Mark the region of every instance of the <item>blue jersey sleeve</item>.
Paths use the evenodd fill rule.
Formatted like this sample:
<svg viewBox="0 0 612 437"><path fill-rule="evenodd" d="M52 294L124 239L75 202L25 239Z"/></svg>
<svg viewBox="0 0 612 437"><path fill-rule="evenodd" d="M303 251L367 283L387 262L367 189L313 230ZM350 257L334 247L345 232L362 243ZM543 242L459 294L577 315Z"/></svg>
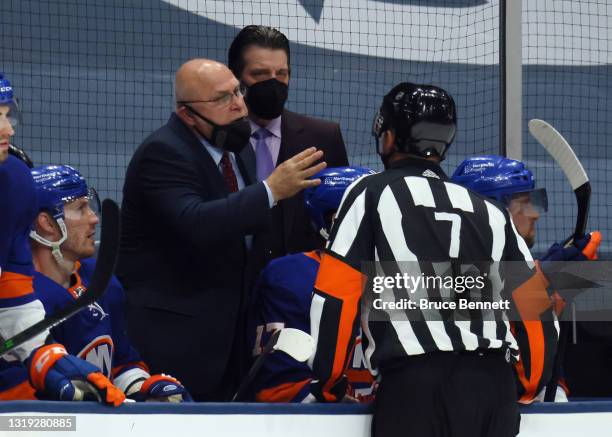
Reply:
<svg viewBox="0 0 612 437"><path fill-rule="evenodd" d="M29 242L29 232L36 214L37 203L31 174L25 163L10 155L6 162L0 165L0 211L1 215L0 226L0 308L14 307L34 301L32 282L33 267Z"/></svg>
<svg viewBox="0 0 612 437"><path fill-rule="evenodd" d="M32 176L27 166L17 158L10 156L0 167L0 335L6 338L10 338L42 319L44 315L44 309L33 293L33 267L29 242L29 232L37 211L37 201ZM16 348L10 355L24 361L33 350L43 344L47 333L45 332Z"/></svg>
<svg viewBox="0 0 612 437"><path fill-rule="evenodd" d="M13 214L10 213L11 209L10 196L10 180L8 172L6 168L3 164L0 164L0 211L2 211L2 221L0 224L0 267L3 271L6 269L10 247L12 242L12 238L15 227Z"/></svg>

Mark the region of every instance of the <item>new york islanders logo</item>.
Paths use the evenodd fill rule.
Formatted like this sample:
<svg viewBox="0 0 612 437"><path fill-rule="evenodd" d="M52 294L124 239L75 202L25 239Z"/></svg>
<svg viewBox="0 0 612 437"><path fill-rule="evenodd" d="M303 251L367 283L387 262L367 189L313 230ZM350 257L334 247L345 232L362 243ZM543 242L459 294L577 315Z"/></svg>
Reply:
<svg viewBox="0 0 612 437"><path fill-rule="evenodd" d="M112 339L109 335L102 335L94 339L81 350L77 355L78 357L83 359L95 366L98 367L105 376L110 377L112 368L112 361L114 346Z"/></svg>

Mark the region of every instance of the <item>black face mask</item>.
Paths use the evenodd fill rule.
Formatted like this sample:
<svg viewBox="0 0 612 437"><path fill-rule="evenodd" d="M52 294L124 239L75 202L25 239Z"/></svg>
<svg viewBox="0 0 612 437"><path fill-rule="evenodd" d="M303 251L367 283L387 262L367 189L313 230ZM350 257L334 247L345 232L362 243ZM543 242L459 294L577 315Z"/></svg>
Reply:
<svg viewBox="0 0 612 437"><path fill-rule="evenodd" d="M191 112L209 124L213 126L213 130L210 138L206 137L197 127L193 126L196 131L210 142L213 146L235 153L239 153L249 142L251 134L251 127L247 118L243 117L233 121L225 125L219 125L215 123L203 116L190 106L185 105L188 109Z"/></svg>
<svg viewBox="0 0 612 437"><path fill-rule="evenodd" d="M250 112L257 117L266 120L270 120L276 118L281 115L283 108L288 96L288 85L273 78L268 80L256 83L247 88L245 100Z"/></svg>

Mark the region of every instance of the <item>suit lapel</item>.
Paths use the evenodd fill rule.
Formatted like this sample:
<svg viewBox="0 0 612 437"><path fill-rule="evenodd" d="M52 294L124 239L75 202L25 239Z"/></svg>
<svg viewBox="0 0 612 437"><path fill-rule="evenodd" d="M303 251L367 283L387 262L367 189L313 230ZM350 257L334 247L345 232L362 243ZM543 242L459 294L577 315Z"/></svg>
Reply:
<svg viewBox="0 0 612 437"><path fill-rule="evenodd" d="M284 110L281 120L281 145L277 162L277 166L283 162L289 159L302 151L304 146L300 140L304 127L297 116L290 111ZM279 204L282 209L283 225L283 237L285 248L290 247L290 237L292 232L296 208L296 202L300 202L303 197L298 194L290 198L283 200Z"/></svg>
<svg viewBox="0 0 612 437"><path fill-rule="evenodd" d="M208 181L208 185L210 185L215 193L222 193L227 196L229 192L221 174L213 159L195 134L173 113L168 123L170 127L183 141L186 147L190 149L199 163L198 168L202 168L198 175Z"/></svg>
<svg viewBox="0 0 612 437"><path fill-rule="evenodd" d="M292 112L285 110L282 115L281 122L281 145L277 162L277 166L281 163L301 152L303 144L301 144L300 137L304 131L304 127L302 124L300 119Z"/></svg>
<svg viewBox="0 0 612 437"><path fill-rule="evenodd" d="M256 171L256 156L252 146L251 146L250 141L237 156L237 161L246 186L257 182Z"/></svg>

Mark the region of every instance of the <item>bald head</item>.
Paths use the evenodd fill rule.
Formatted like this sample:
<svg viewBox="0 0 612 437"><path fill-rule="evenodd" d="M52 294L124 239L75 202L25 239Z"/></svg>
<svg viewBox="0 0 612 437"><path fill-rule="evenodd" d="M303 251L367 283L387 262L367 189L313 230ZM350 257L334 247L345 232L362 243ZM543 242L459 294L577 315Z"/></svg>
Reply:
<svg viewBox="0 0 612 437"><path fill-rule="evenodd" d="M218 125L226 125L247 115L247 109L242 95L240 91L240 83L233 74L224 64L208 59L192 59L181 66L176 73L175 84L175 114L182 120L184 124L197 134L206 138L212 138L213 126Z"/></svg>
<svg viewBox="0 0 612 437"><path fill-rule="evenodd" d="M177 102L182 101L207 100L214 90L215 85L220 82L231 79L233 75L229 69L224 65L216 61L207 59L192 59L183 64L177 71L175 79L175 98Z"/></svg>

